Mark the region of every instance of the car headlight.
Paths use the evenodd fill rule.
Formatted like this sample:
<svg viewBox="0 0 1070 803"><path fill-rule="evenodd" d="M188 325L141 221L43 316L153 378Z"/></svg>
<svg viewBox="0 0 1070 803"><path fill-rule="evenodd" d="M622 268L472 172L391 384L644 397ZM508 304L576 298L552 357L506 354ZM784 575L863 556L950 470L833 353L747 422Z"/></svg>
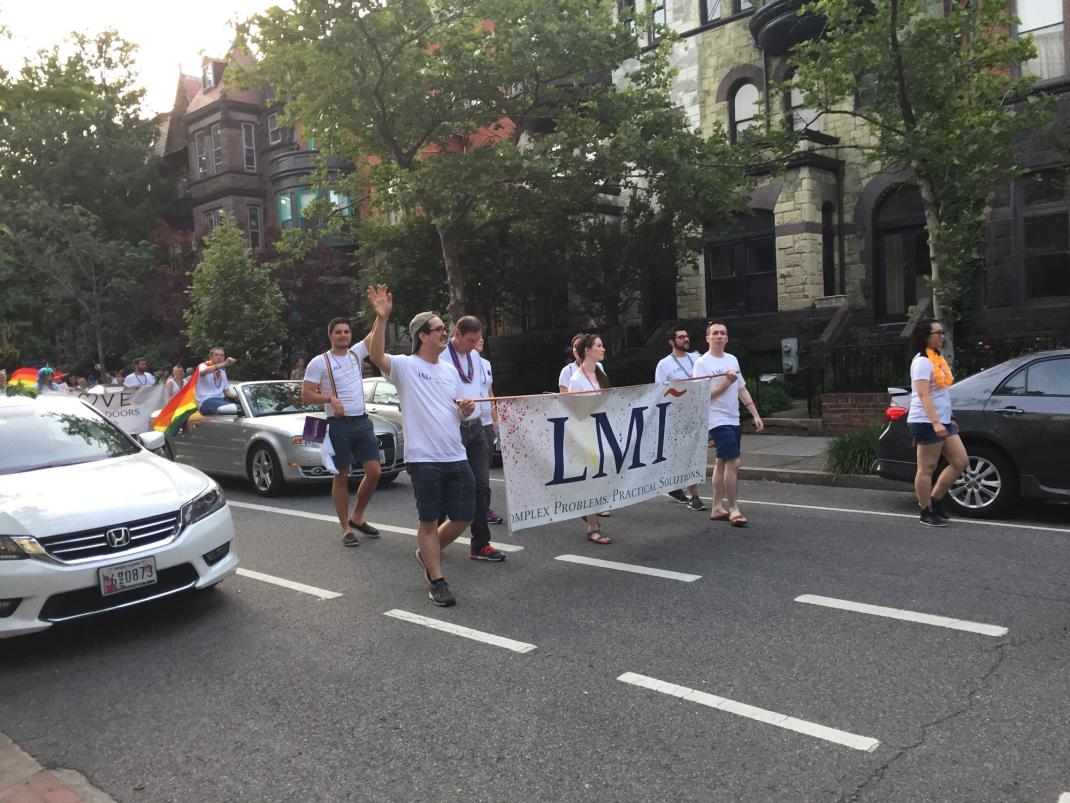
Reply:
<svg viewBox="0 0 1070 803"><path fill-rule="evenodd" d="M180 513L180 520L183 529L221 509L225 506L226 502L222 489L214 483L211 488L183 506Z"/></svg>
<svg viewBox="0 0 1070 803"><path fill-rule="evenodd" d="M35 538L23 536L0 536L0 560L14 560L40 556L45 554L44 550Z"/></svg>

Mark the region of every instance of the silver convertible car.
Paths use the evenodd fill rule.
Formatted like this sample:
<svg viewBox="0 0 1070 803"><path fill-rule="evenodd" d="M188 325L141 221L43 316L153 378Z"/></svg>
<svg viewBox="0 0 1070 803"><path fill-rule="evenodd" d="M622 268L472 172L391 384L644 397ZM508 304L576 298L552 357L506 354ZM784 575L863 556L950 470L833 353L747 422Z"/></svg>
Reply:
<svg viewBox="0 0 1070 803"><path fill-rule="evenodd" d="M191 465L206 473L247 478L257 493L263 496L277 496L288 483L329 481L333 475L323 466L319 443L306 443L302 437L306 416L325 417L322 406L304 402L301 398L301 383L297 381L251 381L232 384L238 395L238 402L222 406L217 414L201 418L195 427L184 429L167 444L172 458L179 463ZM382 469L381 484L392 482L404 468L404 442L401 427L373 413L371 417L380 448L379 452ZM363 472L356 466L350 476L361 477Z"/></svg>

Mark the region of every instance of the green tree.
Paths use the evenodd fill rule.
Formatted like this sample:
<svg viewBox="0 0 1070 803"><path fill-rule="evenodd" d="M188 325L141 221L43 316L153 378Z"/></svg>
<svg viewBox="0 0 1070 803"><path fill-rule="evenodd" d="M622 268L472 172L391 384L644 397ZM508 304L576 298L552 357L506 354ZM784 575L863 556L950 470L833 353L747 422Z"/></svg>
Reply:
<svg viewBox="0 0 1070 803"><path fill-rule="evenodd" d="M125 333L137 322L137 283L144 278L142 254L167 189L151 151L154 124L141 116L142 89L137 84L133 66L134 46L110 30L93 38L73 33L69 46L41 51L14 73L0 72L0 206L4 211L6 259L0 259L0 317L11 324L10 336L23 352L69 364L82 364L91 352L101 363L123 351ZM110 288L111 295L100 309L122 311L102 336L82 337L83 330L99 330L99 323L83 303L81 279L73 285L81 289L73 297L62 280L54 287L41 266L50 259L54 270L70 279L91 263L92 285ZM56 231L57 241L41 241L42 232ZM78 241L81 255L69 247Z"/></svg>
<svg viewBox="0 0 1070 803"><path fill-rule="evenodd" d="M32 277L31 291L48 312L42 319L42 332L55 343L63 344L62 352L70 357L93 353L98 365L105 366L108 356L122 343L125 327L120 324L129 319L128 301L134 297L153 266L153 249L146 243L131 244L104 236L97 218L80 206L55 204L38 201L27 205L25 223L9 240L15 266Z"/></svg>
<svg viewBox="0 0 1070 803"><path fill-rule="evenodd" d="M611 180L633 194L657 198L685 222L719 219L724 209L738 203L737 191L748 183L742 149L730 149L721 130L708 140L691 131L670 100L671 72L667 66L668 45L642 52L631 20L615 21L610 0L345 0L328 4L317 0L296 0L293 10L274 9L253 19L247 37L261 57L253 78L287 99L286 118L312 134L321 151L350 161L358 168L340 181L353 199L369 196L377 212L426 217L435 228L448 289L450 315L456 318L466 310L465 247L485 239L488 230L564 210L589 215ZM627 74L621 90L608 79L615 69Z"/></svg>
<svg viewBox="0 0 1070 803"><path fill-rule="evenodd" d="M222 223L208 235L202 259L192 273L190 304L185 313L187 339L191 348L200 355L207 355L210 348L218 344L238 361L233 374L250 380L272 377L279 369L286 329L282 321L284 300L269 265L254 262L247 238L230 215L224 215Z"/></svg>
<svg viewBox="0 0 1070 803"><path fill-rule="evenodd" d="M851 0L811 0L802 11L823 16L827 20L822 38L795 46L791 56L797 72L789 85L802 92L805 105L829 116L850 116L862 121L872 135L871 141L855 145L884 171L909 173L920 189L928 228L934 310L948 331L968 314L978 295L984 263L985 219L993 194L1022 172L1016 145L1024 134L1035 131L1048 120L1049 98L1032 92L1033 78L1019 74L1017 67L1036 54L1029 37L1015 38L1007 0L937 3L926 0L888 0L864 4ZM856 93L864 89L860 106L853 101ZM954 350L950 335L946 347Z"/></svg>

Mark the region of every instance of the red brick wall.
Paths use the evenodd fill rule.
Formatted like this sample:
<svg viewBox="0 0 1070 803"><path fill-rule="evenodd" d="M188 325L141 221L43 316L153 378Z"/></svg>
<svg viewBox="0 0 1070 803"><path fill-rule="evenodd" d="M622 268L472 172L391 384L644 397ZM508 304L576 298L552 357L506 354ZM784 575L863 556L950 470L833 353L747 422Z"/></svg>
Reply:
<svg viewBox="0 0 1070 803"><path fill-rule="evenodd" d="M889 393L841 393L839 394L823 394L822 399L822 430L825 435L833 436L848 432L861 430L876 420L884 421L884 413L890 402Z"/></svg>

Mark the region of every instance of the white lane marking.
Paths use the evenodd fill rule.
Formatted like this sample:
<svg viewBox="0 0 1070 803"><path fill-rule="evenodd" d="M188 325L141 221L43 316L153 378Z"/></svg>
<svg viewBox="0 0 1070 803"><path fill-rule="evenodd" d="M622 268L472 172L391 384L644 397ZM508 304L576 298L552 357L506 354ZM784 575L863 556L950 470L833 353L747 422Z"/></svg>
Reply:
<svg viewBox="0 0 1070 803"><path fill-rule="evenodd" d="M1057 803L1070 803L1070 792L1062 793L1058 799Z"/></svg>
<svg viewBox="0 0 1070 803"><path fill-rule="evenodd" d="M337 598L343 596L341 593L334 592L297 582L242 568L237 568L237 575L257 580L304 593L326 600Z"/></svg>
<svg viewBox="0 0 1070 803"><path fill-rule="evenodd" d="M862 603L816 595L805 594L795 598L797 602L856 612L975 633L988 636L999 637L1006 635L1009 631L1006 627L991 625L912 611Z"/></svg>
<svg viewBox="0 0 1070 803"><path fill-rule="evenodd" d="M385 612L386 616L420 625L491 645L504 648L519 653L526 653L536 649L536 645L522 642L503 637L444 621L397 609L393 609Z"/></svg>
<svg viewBox="0 0 1070 803"><path fill-rule="evenodd" d="M740 500L739 505L761 505L842 513L849 513L865 515L903 518L917 520L918 514L899 513L880 511L873 511L801 504L751 500ZM1035 530L1070 534L1070 529L1035 525L1017 524L998 521L990 521L974 519L957 518L953 520L952 527L960 524L968 524L1017 529ZM711 501L711 497L699 497L706 501Z"/></svg>
<svg viewBox="0 0 1070 803"><path fill-rule="evenodd" d="M686 582L692 582L701 579L700 575L689 574L624 563L568 554L556 556L554 560L587 565L627 572L658 577Z"/></svg>
<svg viewBox="0 0 1070 803"><path fill-rule="evenodd" d="M234 507L297 517L337 524L339 520L333 515L319 514L280 507L228 500L227 504ZM381 531L413 536L417 535L417 529L394 526L375 522L368 522ZM504 552L517 552L525 550L522 546L492 542L492 546ZM470 545L471 539L467 537L458 537L456 541L463 544Z"/></svg>
<svg viewBox="0 0 1070 803"><path fill-rule="evenodd" d="M843 508L766 501L748 500L740 500L740 505L761 505L844 513L904 518L917 520L918 516L914 514L879 511L871 511ZM1070 529L1035 525L1019 524L997 521L988 521L976 519L956 519L955 523L959 522L986 526L1043 531L1070 534ZM701 499L708 502L712 501L711 497L701 496ZM491 478L495 482L505 482L505 479Z"/></svg>
<svg viewBox="0 0 1070 803"><path fill-rule="evenodd" d="M627 672L617 677L619 681L672 696L768 724L832 742L858 750L873 752L881 743L877 740L753 706L631 672Z"/></svg>

